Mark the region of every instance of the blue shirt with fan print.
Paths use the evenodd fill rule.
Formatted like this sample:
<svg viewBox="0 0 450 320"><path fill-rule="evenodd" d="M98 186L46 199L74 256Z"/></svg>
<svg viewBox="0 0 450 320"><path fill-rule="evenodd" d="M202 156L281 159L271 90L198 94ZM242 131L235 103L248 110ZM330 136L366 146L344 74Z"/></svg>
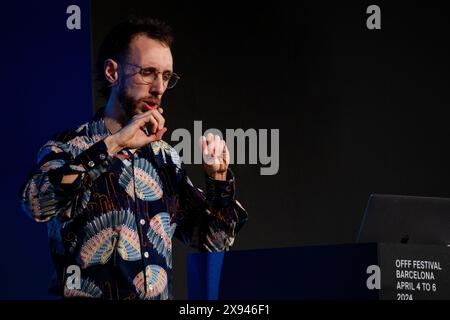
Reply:
<svg viewBox="0 0 450 320"><path fill-rule="evenodd" d="M20 192L20 198L23 209L36 221L47 223L50 247L55 270L52 292L67 297L90 297L108 299L172 299L172 240L174 236L183 242L202 251L224 251L231 247L238 232L247 219L247 213L235 198L235 178L229 169L226 181L218 181L206 176L206 191L195 188L189 179L175 149L162 140L154 142L133 152L125 149L114 156L109 155L103 139L110 135L103 119L102 109L92 121L72 130L57 134L40 149L36 166L30 173ZM67 269L75 264L80 270L80 280L77 287L67 285ZM61 184L62 176L77 174L77 179L71 184Z"/></svg>

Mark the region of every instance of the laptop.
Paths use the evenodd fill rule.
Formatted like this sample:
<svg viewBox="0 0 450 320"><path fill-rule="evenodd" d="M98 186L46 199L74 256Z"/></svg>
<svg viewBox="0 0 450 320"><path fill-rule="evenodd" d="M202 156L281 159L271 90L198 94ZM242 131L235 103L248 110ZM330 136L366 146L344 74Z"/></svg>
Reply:
<svg viewBox="0 0 450 320"><path fill-rule="evenodd" d="M397 243L420 244L441 245L450 246L450 198L420 197L414 196L371 194L369 199L360 228L357 240L358 243L378 242Z"/></svg>

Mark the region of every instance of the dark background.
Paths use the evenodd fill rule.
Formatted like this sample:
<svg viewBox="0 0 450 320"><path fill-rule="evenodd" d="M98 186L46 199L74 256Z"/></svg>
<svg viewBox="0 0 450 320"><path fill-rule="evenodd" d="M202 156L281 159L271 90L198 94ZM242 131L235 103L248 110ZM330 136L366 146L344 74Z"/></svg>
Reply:
<svg viewBox="0 0 450 320"><path fill-rule="evenodd" d="M1 261L1 298L45 298L50 265L44 225L38 225L26 218L17 205L17 189L34 161L37 150L48 138L49 134L88 120L93 111L105 103L95 92L92 99L90 88L93 77L90 64L95 61L98 45L110 27L131 13L163 18L175 29L176 43L174 50L175 70L183 79L164 99L166 122L170 131L164 137L169 143L171 130L178 128L193 129L193 120L203 120L203 128L280 129L280 167L277 176L260 176L260 165L231 165L237 177L237 198L249 212L249 220L237 239L233 250L354 242L369 195L375 193L450 197L448 135L449 77L448 12L440 1L415 4L404 1L308 1L259 3L231 2L127 1L117 2L94 0L91 9L91 32L86 18L81 33L68 32L65 28L65 7L79 3L85 16L89 11L88 1L37 2L33 5L11 4L13 9L3 10L1 30L6 46L2 48L2 92L4 97L2 135L9 139L1 161L7 178L1 192L5 205L1 243L6 247ZM185 256L189 249L175 241L174 266L174 294L177 299L187 298ZM382 30L368 30L366 9L371 3L381 6ZM201 168L189 164L188 171L195 184L204 185Z"/></svg>
<svg viewBox="0 0 450 320"><path fill-rule="evenodd" d="M238 237L234 249L268 248L317 244L350 243L355 241L368 198L371 193L381 193L446 197L450 196L448 136L449 76L448 13L442 5L391 1L319 1L271 2L244 6L242 2L203 2L128 1L117 4L95 1L92 8L93 48L94 58L99 43L109 28L129 14L155 16L168 21L175 29L176 43L174 50L175 71L182 75L182 80L165 98L165 116L169 129L180 128L193 129L193 120L203 120L203 129L214 127L225 132L225 128L280 128L280 169L276 176L260 176L259 165L231 165L237 177L237 197L249 212L249 221ZM184 257L187 250L177 242L175 248L175 297L186 297ZM372 4L380 5L382 30L368 30L366 26L366 8ZM187 166L192 178L198 184L203 183L200 168ZM104 103L97 97L96 107Z"/></svg>

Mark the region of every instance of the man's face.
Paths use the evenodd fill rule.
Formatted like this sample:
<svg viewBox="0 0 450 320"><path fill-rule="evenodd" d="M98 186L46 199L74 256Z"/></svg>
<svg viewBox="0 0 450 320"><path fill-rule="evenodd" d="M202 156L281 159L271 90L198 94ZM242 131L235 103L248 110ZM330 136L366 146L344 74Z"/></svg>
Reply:
<svg viewBox="0 0 450 320"><path fill-rule="evenodd" d="M119 100L129 118L137 114L145 112L152 109L156 109L161 103L161 99L166 89L166 84L163 80L163 76L164 72L173 72L173 64L172 55L169 47L159 41L149 38L144 35L139 35L134 37L130 44L128 54L124 60L120 65L120 75L121 79L119 89ZM149 84L145 84L141 76L138 72L139 68L128 64L138 65L144 68L150 67L159 71L157 77Z"/></svg>

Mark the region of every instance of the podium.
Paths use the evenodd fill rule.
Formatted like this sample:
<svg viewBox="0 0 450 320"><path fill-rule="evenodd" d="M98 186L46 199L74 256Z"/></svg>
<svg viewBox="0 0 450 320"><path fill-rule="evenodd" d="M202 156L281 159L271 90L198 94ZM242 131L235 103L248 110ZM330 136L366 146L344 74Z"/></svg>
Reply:
<svg viewBox="0 0 450 320"><path fill-rule="evenodd" d="M358 243L337 245L248 250L205 253L192 253L188 255L187 265L188 269L188 294L190 300L275 300L324 299L381 300L399 300L450 299L450 248L445 246L383 243Z"/></svg>

